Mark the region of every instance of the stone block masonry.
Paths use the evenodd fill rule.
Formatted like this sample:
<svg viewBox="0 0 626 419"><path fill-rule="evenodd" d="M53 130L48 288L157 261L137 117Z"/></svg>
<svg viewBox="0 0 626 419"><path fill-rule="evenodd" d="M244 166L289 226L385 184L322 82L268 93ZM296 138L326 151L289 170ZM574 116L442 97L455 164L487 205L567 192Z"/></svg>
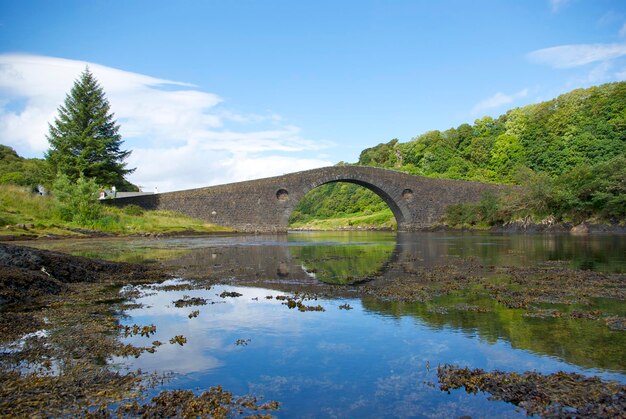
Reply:
<svg viewBox="0 0 626 419"><path fill-rule="evenodd" d="M188 190L107 200L108 205L122 206L133 204L149 209L171 210L215 224L229 227L242 232L287 232L289 215L307 192L326 183L337 182L355 183L371 190L380 196L392 210L400 231L409 231L430 227L441 220L448 205L462 203L477 202L485 192L490 191L497 193L511 186L475 182L430 178L411 175L392 170L363 166L332 166L267 178Z"/></svg>

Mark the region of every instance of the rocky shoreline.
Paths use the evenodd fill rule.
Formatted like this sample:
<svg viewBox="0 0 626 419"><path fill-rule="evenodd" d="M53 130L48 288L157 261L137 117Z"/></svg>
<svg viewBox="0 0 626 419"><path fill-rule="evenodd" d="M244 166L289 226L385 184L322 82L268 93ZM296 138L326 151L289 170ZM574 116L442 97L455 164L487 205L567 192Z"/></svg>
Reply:
<svg viewBox="0 0 626 419"><path fill-rule="evenodd" d="M163 272L152 267L138 264L118 263L68 255L63 253L54 252L9 244L0 243L0 307L34 302L40 296L60 293L68 289L68 284L75 283L97 283L120 284L162 280L167 277Z"/></svg>

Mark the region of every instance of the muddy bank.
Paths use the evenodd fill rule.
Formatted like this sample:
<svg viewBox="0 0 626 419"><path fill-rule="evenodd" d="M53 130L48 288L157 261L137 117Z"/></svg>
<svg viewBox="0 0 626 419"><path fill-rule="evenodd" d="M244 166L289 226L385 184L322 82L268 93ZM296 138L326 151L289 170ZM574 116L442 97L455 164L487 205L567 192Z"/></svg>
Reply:
<svg viewBox="0 0 626 419"><path fill-rule="evenodd" d="M486 231L494 233L553 233L590 234L626 234L626 224L611 224L583 223L579 224L567 223L535 223L522 220L493 226L489 228L482 227L482 228L469 226L455 227L444 224L437 224L415 230L421 232L459 232ZM290 228L289 231L395 231L395 228L371 226L343 226L335 229L311 228Z"/></svg>
<svg viewBox="0 0 626 419"><path fill-rule="evenodd" d="M68 255L60 253L3 243L0 243L0 307L16 304L29 303L42 296L52 294L58 294L66 290L69 283L100 283L121 284L139 282L163 280L168 276L155 266L110 262Z"/></svg>
<svg viewBox="0 0 626 419"><path fill-rule="evenodd" d="M157 238L195 236L201 237L206 236L241 235L245 234L234 231L224 231L206 232L191 230L169 231L134 233L115 233L73 228L64 230L58 234L49 233L43 234L39 234L33 229L18 227L12 227L12 231L19 231L19 234L0 234L0 242L14 242L44 240L86 239L101 238L128 237L128 238L143 237Z"/></svg>
<svg viewBox="0 0 626 419"><path fill-rule="evenodd" d="M438 224L418 230L428 232L461 232L484 231L494 233L570 233L575 235L598 234L626 234L626 224L615 223L611 224L596 223L587 221L577 224L565 222L558 222L550 220L537 223L533 222L529 219L523 219L487 227L478 227L472 226L454 227L444 224Z"/></svg>
<svg viewBox="0 0 626 419"><path fill-rule="evenodd" d="M578 224L549 222L541 223L533 223L526 220L520 220L492 227L489 231L500 233L568 233L576 235L599 234L626 234L626 225L617 223L609 224L601 224L590 222L583 222Z"/></svg>

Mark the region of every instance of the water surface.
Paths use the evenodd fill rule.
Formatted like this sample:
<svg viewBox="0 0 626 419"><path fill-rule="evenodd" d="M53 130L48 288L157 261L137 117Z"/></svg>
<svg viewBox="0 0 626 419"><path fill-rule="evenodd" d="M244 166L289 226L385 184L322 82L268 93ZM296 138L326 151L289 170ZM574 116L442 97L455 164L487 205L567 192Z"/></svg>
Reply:
<svg viewBox="0 0 626 419"><path fill-rule="evenodd" d="M218 384L239 395L248 393L282 402L278 417L453 417L462 415L500 417L525 416L511 404L488 400L487 394L468 395L464 391L442 392L437 388L436 365L447 363L489 370L554 372L562 370L626 382L626 332L610 330L602 320L527 317L524 310L509 308L484 295L468 290L451 293L423 303L381 300L373 296L356 297L359 284L384 279L391 280L418 269L435 269L468 260L487 266L539 266L556 263L579 269L618 273L626 272L626 236L512 235L419 233L296 233L279 236L235 236L194 238L79 240L35 244L76 254L128 261L158 261L179 275L162 285L138 287L142 307L126 311L122 324L157 325L157 333L149 337L128 337L127 342L148 347L154 339L164 343L152 354L111 360L120 367L174 373L172 380L153 390L153 394L165 388L205 389ZM296 289L320 295L303 303L325 310L302 312L290 308L276 296L293 296ZM618 316L626 316L625 302L606 298L593 300L584 308ZM202 278L226 283L198 289L177 289L171 285L202 283ZM206 305L176 307L174 301L196 297L206 299ZM169 339L179 334L187 337L186 345L169 344ZM549 305L566 313L582 307ZM220 296L225 291L241 294L234 297ZM197 309L197 317L188 316Z"/></svg>

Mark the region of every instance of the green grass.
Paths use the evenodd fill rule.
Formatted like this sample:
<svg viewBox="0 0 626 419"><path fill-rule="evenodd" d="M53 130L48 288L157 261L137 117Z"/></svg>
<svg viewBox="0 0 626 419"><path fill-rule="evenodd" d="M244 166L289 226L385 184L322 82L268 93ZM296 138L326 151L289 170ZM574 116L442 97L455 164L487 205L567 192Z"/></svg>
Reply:
<svg viewBox="0 0 626 419"><path fill-rule="evenodd" d="M60 216L59 204L52 196L41 196L31 193L28 189L16 186L4 184L0 186L0 236L44 236L48 235L79 236L84 234L77 232L72 232L72 228L124 235L132 235L146 233L161 233L192 232L205 233L234 231L228 228L214 225L170 211L144 211L137 208L119 208L104 206L101 216L96 220L87 224L63 221Z"/></svg>
<svg viewBox="0 0 626 419"><path fill-rule="evenodd" d="M341 215L331 218L319 218L309 219L305 221L292 223L288 227L292 229L315 230L332 230L355 229L384 229L393 230L397 229L397 224L392 212L389 208L369 214L357 213L355 214Z"/></svg>

